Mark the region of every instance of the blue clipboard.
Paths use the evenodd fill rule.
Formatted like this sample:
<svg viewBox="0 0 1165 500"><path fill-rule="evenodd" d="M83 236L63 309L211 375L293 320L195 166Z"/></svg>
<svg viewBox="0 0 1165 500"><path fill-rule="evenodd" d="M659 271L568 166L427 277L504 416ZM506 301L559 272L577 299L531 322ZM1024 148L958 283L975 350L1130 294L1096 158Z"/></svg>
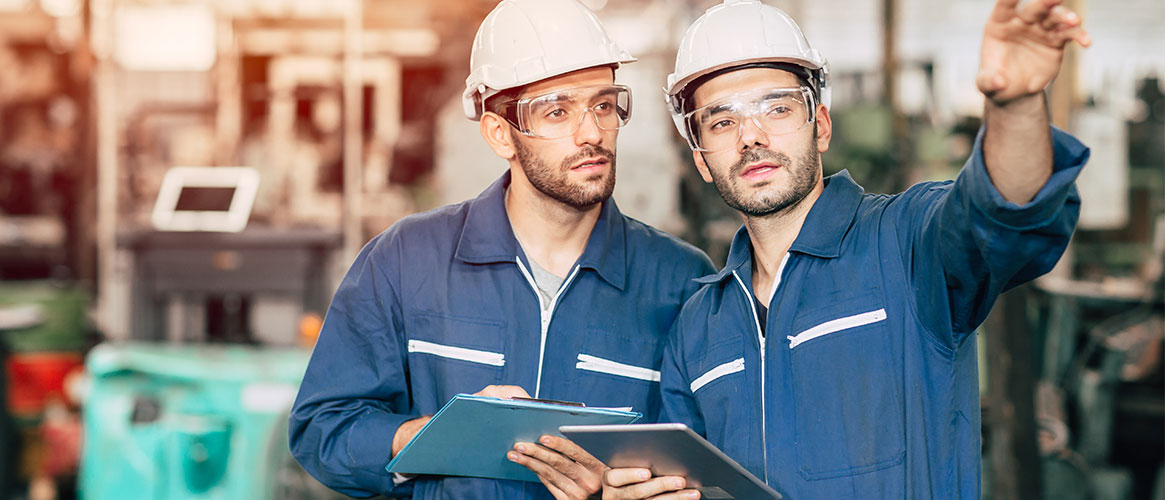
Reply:
<svg viewBox="0 0 1165 500"><path fill-rule="evenodd" d="M641 417L640 413L607 409L578 407L538 402L459 394L449 401L385 467L390 473L460 476L539 482L537 476L527 468L507 459L506 454L516 442L536 442L539 437L546 434L562 436L557 427L565 425L588 425L625 424L633 422Z"/></svg>

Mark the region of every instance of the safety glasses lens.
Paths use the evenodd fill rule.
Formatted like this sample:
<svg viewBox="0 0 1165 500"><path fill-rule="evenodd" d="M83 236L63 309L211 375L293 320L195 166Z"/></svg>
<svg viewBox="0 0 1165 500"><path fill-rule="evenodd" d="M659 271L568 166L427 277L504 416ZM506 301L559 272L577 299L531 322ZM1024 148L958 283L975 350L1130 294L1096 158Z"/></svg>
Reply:
<svg viewBox="0 0 1165 500"><path fill-rule="evenodd" d="M622 86L604 86L562 90L518 100L519 128L528 135L546 138L557 138L571 135L579 129L588 113L592 115L597 126L603 130L612 130L619 129L628 122L631 112L631 97L629 88Z"/></svg>
<svg viewBox="0 0 1165 500"><path fill-rule="evenodd" d="M812 95L807 88L778 88L760 89L734 94L703 106L684 115L694 149L705 151L720 151L734 147L740 137L742 127L751 122L768 135L783 135L799 130L812 121Z"/></svg>

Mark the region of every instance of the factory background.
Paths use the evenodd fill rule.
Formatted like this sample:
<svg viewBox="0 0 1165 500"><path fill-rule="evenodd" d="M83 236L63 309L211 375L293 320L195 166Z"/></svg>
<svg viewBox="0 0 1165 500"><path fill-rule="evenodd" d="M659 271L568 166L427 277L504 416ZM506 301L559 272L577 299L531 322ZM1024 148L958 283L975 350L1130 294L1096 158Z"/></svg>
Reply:
<svg viewBox="0 0 1165 500"><path fill-rule="evenodd" d="M366 241L404 216L475 196L506 169L459 108L473 34L495 0L0 0L0 358L4 364L0 383L0 498L170 499L339 498L303 473L286 452L286 416L329 299L347 265ZM1049 92L1053 121L1092 147L1092 160L1077 184L1084 202L1079 229L1059 266L1049 275L1004 296L980 332L985 498L1165 499L1165 304L1165 49L1165 4L1159 0L1069 0L1096 42L1089 50L1072 49ZM974 86L981 30L993 2L986 0L769 0L791 14L832 65L834 138L823 160L827 175L846 168L869 192L893 193L921 180L953 178L968 155L982 115L982 97ZM634 92L634 119L620 132L616 201L624 213L696 244L721 265L740 220L698 176L664 106L662 88L684 28L715 0L587 0L618 43L639 59L616 73ZM256 192L240 227L227 231L189 232L162 210L182 167L197 176L226 177Z"/></svg>

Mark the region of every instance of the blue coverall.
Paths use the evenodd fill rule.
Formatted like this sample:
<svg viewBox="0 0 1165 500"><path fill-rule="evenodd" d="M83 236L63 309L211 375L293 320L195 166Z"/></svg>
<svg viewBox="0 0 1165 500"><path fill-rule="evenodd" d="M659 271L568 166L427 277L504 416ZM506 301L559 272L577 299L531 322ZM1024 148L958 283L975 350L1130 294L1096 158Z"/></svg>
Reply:
<svg viewBox="0 0 1165 500"><path fill-rule="evenodd" d="M1054 174L1032 201L1021 206L1005 201L993 185L983 162L981 131L971 157L955 181L921 183L896 196L865 194L846 172L829 177L781 267L762 336L752 282L753 256L748 233L742 227L734 240L725 269L700 281L705 284L682 309L665 351L661 386L665 421L684 422L789 499L980 499L980 410L975 332L1000 293L1051 270L1066 247L1078 217L1080 203L1073 184L1088 156L1088 149L1067 134L1053 129Z"/></svg>
<svg viewBox="0 0 1165 500"><path fill-rule="evenodd" d="M457 393L474 393L491 384L520 385L534 397L585 402L590 407L631 407L652 422L659 413L658 371L665 337L683 303L699 286L692 280L715 271L707 256L692 246L621 214L612 200L606 201L580 258L544 314L526 259L513 233L503 200L510 179L508 172L475 199L402 219L364 246L333 298L289 420L292 455L316 478L336 490L354 496L381 494L425 499L517 499L552 498L541 483L419 476L398 486L385 468L390 459L392 439L399 424L422 415L432 415ZM455 460L460 450L450 449L449 460Z"/></svg>

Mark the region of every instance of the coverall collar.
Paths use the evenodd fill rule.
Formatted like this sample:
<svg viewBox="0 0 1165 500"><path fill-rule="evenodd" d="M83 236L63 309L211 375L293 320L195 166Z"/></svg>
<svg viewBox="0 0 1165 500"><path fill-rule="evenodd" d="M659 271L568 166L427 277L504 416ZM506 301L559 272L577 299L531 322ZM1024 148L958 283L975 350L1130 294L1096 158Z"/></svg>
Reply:
<svg viewBox="0 0 1165 500"><path fill-rule="evenodd" d="M852 178L846 169L824 179L825 186L821 195L810 210L800 232L790 248L790 252L798 252L822 258L835 258L839 256L842 241L853 221L862 198L863 190ZM717 274L697 279L700 283L713 283L721 281L742 268L747 272L751 267L752 251L750 238L746 227L742 225L733 239L725 267Z"/></svg>
<svg viewBox="0 0 1165 500"><path fill-rule="evenodd" d="M512 180L508 170L476 198L468 202L469 208L455 255L458 260L474 264L488 264L514 262L516 257L525 262L526 258L517 241L507 215L504 194ZM626 285L627 261L625 220L612 198L603 202L601 211L578 263L580 268L594 270L603 280L622 291Z"/></svg>

